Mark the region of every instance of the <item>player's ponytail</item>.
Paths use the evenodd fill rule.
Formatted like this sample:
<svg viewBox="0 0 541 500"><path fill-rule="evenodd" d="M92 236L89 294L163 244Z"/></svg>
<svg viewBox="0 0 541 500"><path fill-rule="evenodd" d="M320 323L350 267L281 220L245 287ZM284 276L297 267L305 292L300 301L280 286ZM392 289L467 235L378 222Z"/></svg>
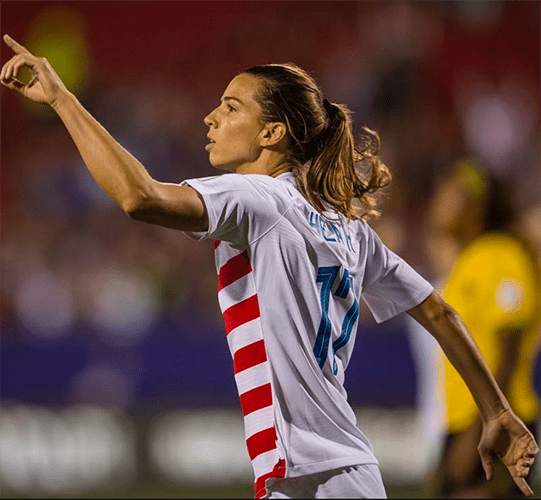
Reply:
<svg viewBox="0 0 541 500"><path fill-rule="evenodd" d="M329 125L316 140L319 144L314 155L309 162L297 170L299 183L310 202L314 205L316 193L346 216L353 219L358 218L362 219L379 213L375 208L377 201L375 195L380 189L388 185L391 179L391 175L388 169L377 156L379 149L379 137L376 132L364 127L361 146L356 146L354 141L350 111L343 105L328 102L325 98L324 106L329 117ZM358 200L360 204L355 204L353 200Z"/></svg>
<svg viewBox="0 0 541 500"><path fill-rule="evenodd" d="M365 127L361 145L356 147L353 135L351 115L347 107L324 99L321 91L312 77L296 65L289 63L257 66L244 71L261 79L263 84L257 98L262 108L262 118L265 122L280 121L287 125L289 137L289 159L293 166L299 188L314 207L321 213L324 209L320 201L328 203L349 219L364 219L379 213L375 208L378 192L390 183L391 175L387 167L378 159L379 137L377 133Z"/></svg>

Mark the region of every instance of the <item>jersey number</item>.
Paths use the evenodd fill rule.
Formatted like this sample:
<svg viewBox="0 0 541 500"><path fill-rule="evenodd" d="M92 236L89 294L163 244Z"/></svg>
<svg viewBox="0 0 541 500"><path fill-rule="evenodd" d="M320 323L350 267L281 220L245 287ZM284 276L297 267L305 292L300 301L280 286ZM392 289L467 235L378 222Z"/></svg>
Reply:
<svg viewBox="0 0 541 500"><path fill-rule="evenodd" d="M322 284L320 294L320 298L322 309L322 315L314 347L314 353L320 367L323 368L327 358L332 327L331 321L328 314L332 287L339 273L340 266L334 266L330 267L319 267L316 282ZM353 327L359 315L359 304L355 296L353 304L346 314L342 323L341 332L339 338L332 343L333 353L333 374L336 375L338 371L336 360L336 352L341 348L349 341ZM352 279L347 269L344 269L340 282L334 293L334 296L344 300L348 295L351 289L353 294Z"/></svg>

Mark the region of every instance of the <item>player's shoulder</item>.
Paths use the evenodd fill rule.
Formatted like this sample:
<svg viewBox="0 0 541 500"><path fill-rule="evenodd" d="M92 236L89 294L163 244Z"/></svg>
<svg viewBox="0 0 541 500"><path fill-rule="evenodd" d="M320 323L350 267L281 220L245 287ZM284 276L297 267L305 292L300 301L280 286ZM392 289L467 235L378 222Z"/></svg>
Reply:
<svg viewBox="0 0 541 500"><path fill-rule="evenodd" d="M268 175L256 174L249 174L227 173L221 175L205 178L212 182L222 182L228 187L240 189L252 189L258 191L277 193L291 193L297 192L294 174L290 173L283 174L277 177L272 177Z"/></svg>
<svg viewBox="0 0 541 500"><path fill-rule="evenodd" d="M206 185L211 185L223 188L224 190L231 189L249 189L250 184L247 180L245 175L238 174L234 173L225 173L212 176L201 177L194 179L190 179L191 182L195 182L199 184Z"/></svg>
<svg viewBox="0 0 541 500"><path fill-rule="evenodd" d="M202 189L225 193L230 192L245 193L251 197L258 197L262 201L273 198L279 197L290 196L295 193L294 184L290 179L288 183L268 175L252 174L224 173L219 175L204 177L185 181L185 183L202 188Z"/></svg>
<svg viewBox="0 0 541 500"><path fill-rule="evenodd" d="M350 232L357 235L357 239L361 241L376 243L380 240L379 236L376 231L372 226L369 220L363 219L348 219L344 217L345 222L347 225Z"/></svg>
<svg viewBox="0 0 541 500"><path fill-rule="evenodd" d="M255 214L262 215L266 217L279 217L288 211L289 208L300 203L302 196L296 188L296 184L293 172L275 178L268 175L254 174L226 174L232 190L236 191L238 195L233 197L236 203L243 205L245 209Z"/></svg>
<svg viewBox="0 0 541 500"><path fill-rule="evenodd" d="M247 183L256 186L260 186L268 189L282 192L287 191L297 191L295 175L293 172L287 172L275 177L269 175L255 174L247 174L241 175Z"/></svg>

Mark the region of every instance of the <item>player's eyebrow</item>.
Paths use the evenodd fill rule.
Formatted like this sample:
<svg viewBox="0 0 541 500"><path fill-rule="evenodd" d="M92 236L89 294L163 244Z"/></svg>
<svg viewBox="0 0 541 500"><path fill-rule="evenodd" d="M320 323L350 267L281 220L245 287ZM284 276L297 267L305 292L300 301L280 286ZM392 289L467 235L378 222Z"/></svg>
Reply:
<svg viewBox="0 0 541 500"><path fill-rule="evenodd" d="M235 101L239 102L241 104L245 104L239 98L232 96L225 96L220 99L221 102L234 100Z"/></svg>

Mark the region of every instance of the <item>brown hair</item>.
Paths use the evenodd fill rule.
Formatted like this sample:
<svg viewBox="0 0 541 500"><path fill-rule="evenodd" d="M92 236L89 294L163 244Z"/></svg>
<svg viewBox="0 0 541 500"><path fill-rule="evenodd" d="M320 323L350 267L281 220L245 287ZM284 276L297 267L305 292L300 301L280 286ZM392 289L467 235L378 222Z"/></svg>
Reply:
<svg viewBox="0 0 541 500"><path fill-rule="evenodd" d="M262 85L256 98L262 109L262 121L267 122L283 122L287 125L289 141L289 160L293 165L299 187L310 203L321 213L324 209L318 199L325 201L349 219L365 219L380 213L375 209L378 191L390 183L391 175L388 169L377 156L380 144L379 136L375 131L363 126L362 145L356 146L353 136L351 114L346 105L328 102L315 81L308 73L292 63L253 66L242 72L261 79Z"/></svg>

